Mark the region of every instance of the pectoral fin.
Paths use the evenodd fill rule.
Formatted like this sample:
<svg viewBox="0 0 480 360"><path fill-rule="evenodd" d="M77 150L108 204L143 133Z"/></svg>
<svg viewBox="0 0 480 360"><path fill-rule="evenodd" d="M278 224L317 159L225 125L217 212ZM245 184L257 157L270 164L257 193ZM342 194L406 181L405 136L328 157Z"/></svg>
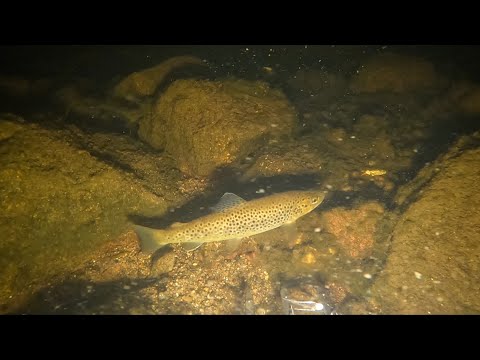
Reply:
<svg viewBox="0 0 480 360"><path fill-rule="evenodd" d="M281 227L283 234L282 234L290 248L295 246L297 244L297 240L299 236L299 235L296 224L293 222L294 223L287 224Z"/></svg>
<svg viewBox="0 0 480 360"><path fill-rule="evenodd" d="M201 242L186 242L181 244L184 250L189 251L193 251L200 247L203 243Z"/></svg>

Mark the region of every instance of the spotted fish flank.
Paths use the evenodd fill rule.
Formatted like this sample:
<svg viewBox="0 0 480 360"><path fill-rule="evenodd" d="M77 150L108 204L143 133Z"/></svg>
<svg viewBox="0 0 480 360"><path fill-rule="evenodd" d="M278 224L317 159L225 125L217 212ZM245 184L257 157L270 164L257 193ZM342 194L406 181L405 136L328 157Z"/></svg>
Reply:
<svg viewBox="0 0 480 360"><path fill-rule="evenodd" d="M193 250L205 242L222 241L229 240L232 248L238 245L240 239L277 228L283 225L294 223L297 219L313 210L323 201L325 194L320 191L289 191L268 196L250 201L246 201L233 193L225 193L217 205L212 208L215 212L186 223L176 223L165 229L153 229L137 225L133 226L140 239L142 251L147 252L152 252L169 243L182 243L187 250Z"/></svg>

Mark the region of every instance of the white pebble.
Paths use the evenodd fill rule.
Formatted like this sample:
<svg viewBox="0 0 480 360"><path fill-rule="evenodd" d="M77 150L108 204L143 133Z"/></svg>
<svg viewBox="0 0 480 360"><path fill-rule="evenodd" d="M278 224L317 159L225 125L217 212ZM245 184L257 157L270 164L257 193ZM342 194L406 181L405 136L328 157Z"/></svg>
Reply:
<svg viewBox="0 0 480 360"><path fill-rule="evenodd" d="M443 302L445 300L441 297L438 297L435 299L439 302Z"/></svg>
<svg viewBox="0 0 480 360"><path fill-rule="evenodd" d="M270 123L271 127L275 128L278 127L278 124L271 124Z"/></svg>
<svg viewBox="0 0 480 360"><path fill-rule="evenodd" d="M316 311L320 311L324 309L324 305L320 303L316 303L315 305L315 309Z"/></svg>
<svg viewBox="0 0 480 360"><path fill-rule="evenodd" d="M438 236L440 235L440 232L436 231L438 232L435 232L435 235Z"/></svg>
<svg viewBox="0 0 480 360"><path fill-rule="evenodd" d="M421 279L422 278L422 274L418 272L415 271L414 274L417 279Z"/></svg>
<svg viewBox="0 0 480 360"><path fill-rule="evenodd" d="M321 228L319 227L318 227L314 229L314 232L318 233L321 232Z"/></svg>
<svg viewBox="0 0 480 360"><path fill-rule="evenodd" d="M261 194L265 193L265 191L262 187L261 189L257 190L256 193Z"/></svg>
<svg viewBox="0 0 480 360"><path fill-rule="evenodd" d="M372 275L368 273L365 273L363 276L367 279L371 279L372 277Z"/></svg>
<svg viewBox="0 0 480 360"><path fill-rule="evenodd" d="M413 149L414 154L415 153L418 153L418 149L414 148L416 149Z"/></svg>
<svg viewBox="0 0 480 360"><path fill-rule="evenodd" d="M354 139L357 138L353 135L349 137L352 139Z"/></svg>
<svg viewBox="0 0 480 360"><path fill-rule="evenodd" d="M329 190L333 189L333 186L329 184L328 185L327 183L326 188Z"/></svg>

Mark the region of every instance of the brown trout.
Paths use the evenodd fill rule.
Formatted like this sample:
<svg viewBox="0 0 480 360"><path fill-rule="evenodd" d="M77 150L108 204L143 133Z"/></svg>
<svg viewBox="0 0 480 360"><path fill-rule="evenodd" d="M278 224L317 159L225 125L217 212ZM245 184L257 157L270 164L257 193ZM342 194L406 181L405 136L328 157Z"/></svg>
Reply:
<svg viewBox="0 0 480 360"><path fill-rule="evenodd" d="M133 225L140 241L142 251L149 253L154 252L164 245L172 243L181 243L186 250L194 250L203 243L228 240L230 249L237 247L243 238L265 232L287 224L292 224L299 218L313 210L324 201L325 194L321 191L289 191L247 201L232 193L225 193L216 206L211 209L215 212L186 223L176 223L165 229L154 229L137 225Z"/></svg>

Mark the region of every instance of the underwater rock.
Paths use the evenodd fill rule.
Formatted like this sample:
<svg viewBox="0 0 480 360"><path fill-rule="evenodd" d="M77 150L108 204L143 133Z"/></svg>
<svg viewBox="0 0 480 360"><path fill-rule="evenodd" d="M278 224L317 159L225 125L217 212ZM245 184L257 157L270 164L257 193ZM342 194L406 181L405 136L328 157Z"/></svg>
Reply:
<svg viewBox="0 0 480 360"><path fill-rule="evenodd" d="M16 301L16 296L23 292L32 291L44 281L62 271L74 268L85 254L95 249L107 240L116 237L128 228L128 216L135 214L141 216L157 216L167 211L168 204L165 198L149 191L129 173L104 162L87 151L63 131L43 129L39 126L15 121L11 116L0 122L0 201L2 208L0 219L0 231L3 235L0 244L0 304Z"/></svg>
<svg viewBox="0 0 480 360"><path fill-rule="evenodd" d="M373 57L359 68L357 75L354 76L350 86L353 91L359 93L381 92L382 91L399 93L437 87L441 81L435 70L433 64L421 58L414 57L389 53L384 53Z"/></svg>
<svg viewBox="0 0 480 360"><path fill-rule="evenodd" d="M288 84L293 88L297 90L309 93L318 93L323 91L328 92L331 96L338 95L347 88L347 81L342 74L336 74L314 69L308 70L303 69L298 71L292 78L288 80Z"/></svg>
<svg viewBox="0 0 480 360"><path fill-rule="evenodd" d="M322 213L321 218L324 231L333 235L338 243L344 251L349 256L353 258L364 258L370 255L375 242L375 234L378 222L382 218L384 211L383 206L376 202L368 202L355 209L349 210L342 208L338 208Z"/></svg>
<svg viewBox="0 0 480 360"><path fill-rule="evenodd" d="M391 249L385 268L380 274L372 289L372 303L384 313L419 314L471 314L480 312L480 301L478 296L480 289L480 253L479 249L480 229L480 194L477 190L480 179L480 133L461 138L446 154L424 168L410 184L405 185L406 189L400 192L397 201L408 207L399 220L393 232Z"/></svg>
<svg viewBox="0 0 480 360"><path fill-rule="evenodd" d="M261 177L270 177L282 175L317 175L322 177L322 182L328 190L341 190L346 191L357 190L374 185L386 192L390 192L394 187L394 181L398 179L398 174L410 167L415 154L414 150L417 138L408 143L399 141L388 132L388 120L382 117L370 115L362 115L349 129L340 127L332 128L325 126L318 129L313 133L304 136L300 139L290 139L280 142L271 143L263 147L252 156L247 158L244 167L241 171L241 181L247 181Z"/></svg>
<svg viewBox="0 0 480 360"><path fill-rule="evenodd" d="M175 158L181 171L192 176L208 176L217 168L231 164L245 157L269 138L279 138L284 135L290 135L294 129L297 120L295 110L281 91L270 88L267 83L232 79L221 81L193 80L177 80L162 94L154 106L151 116L145 116L140 122L139 137L156 149L164 149Z"/></svg>
<svg viewBox="0 0 480 360"><path fill-rule="evenodd" d="M145 112L148 105L143 104L133 107L124 106L113 100L102 97L96 97L83 95L81 89L75 86L69 86L61 89L55 93L54 100L56 102L65 108L65 121L74 123L83 127L106 129L113 131L123 130L123 131L136 129L136 125Z"/></svg>
<svg viewBox="0 0 480 360"><path fill-rule="evenodd" d="M316 144L309 140L293 142L291 141L285 141L280 144L278 143L272 144L262 150L255 160L249 158L252 163L242 174L242 181L258 177L269 177L288 174L313 174L320 173L325 161L325 157L316 148Z"/></svg>
<svg viewBox="0 0 480 360"><path fill-rule="evenodd" d="M98 282L117 281L125 279L139 279L148 277L150 273L151 257L141 253L139 243L137 237L133 231L127 231L115 239L99 246L84 257L82 263L73 272L76 278L89 282Z"/></svg>
<svg viewBox="0 0 480 360"><path fill-rule="evenodd" d="M175 265L175 252L171 251L159 257L154 260L152 260L153 262L151 267L150 276L155 277L157 277L165 273L167 273L173 270Z"/></svg>
<svg viewBox="0 0 480 360"><path fill-rule="evenodd" d="M476 115L480 114L480 86L475 84L468 87L468 89L458 100L458 105L459 109L465 113L469 114Z"/></svg>
<svg viewBox="0 0 480 360"><path fill-rule="evenodd" d="M205 66L206 64L199 58L191 56L178 56L169 59L151 68L132 73L116 85L113 91L113 96L129 101L134 100L138 100L147 96L152 96L157 88L171 71L178 68L191 65L198 65Z"/></svg>

